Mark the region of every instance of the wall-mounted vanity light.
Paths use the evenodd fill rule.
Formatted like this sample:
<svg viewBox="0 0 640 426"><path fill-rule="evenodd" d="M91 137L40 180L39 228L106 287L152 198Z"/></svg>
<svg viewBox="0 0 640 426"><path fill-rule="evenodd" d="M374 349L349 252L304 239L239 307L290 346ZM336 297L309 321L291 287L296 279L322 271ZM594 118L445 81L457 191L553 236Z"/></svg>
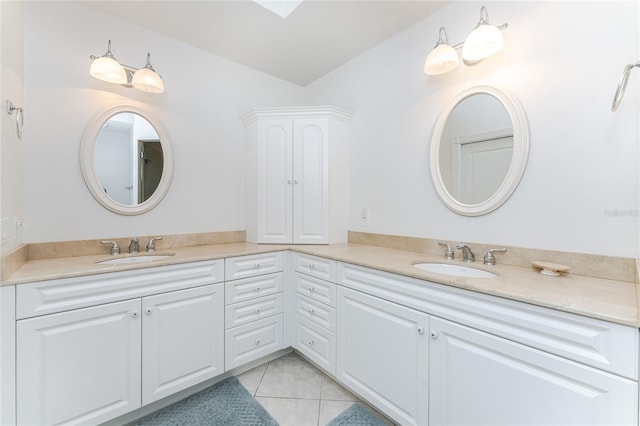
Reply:
<svg viewBox="0 0 640 426"><path fill-rule="evenodd" d="M453 46L449 45L446 31L444 27L440 27L438 40L434 48L429 54L426 59L424 67L424 72L428 75L434 75L443 74L456 68L459 63L458 54L455 50L462 48L462 57L465 64L470 65L474 64L496 53L501 50L504 44L504 39L501 31L507 28L507 23L497 26L491 25L488 20L488 12L486 6L481 6L480 19L474 30L467 36L466 40Z"/></svg>
<svg viewBox="0 0 640 426"><path fill-rule="evenodd" d="M160 93L164 92L164 85L161 76L157 74L151 65L150 60L150 55L148 52L146 65L140 69L119 63L112 54L111 49L111 42L109 39L107 52L101 57L90 55L92 61L90 69L90 74L97 79L111 83L132 86L137 89L148 92L155 93Z"/></svg>

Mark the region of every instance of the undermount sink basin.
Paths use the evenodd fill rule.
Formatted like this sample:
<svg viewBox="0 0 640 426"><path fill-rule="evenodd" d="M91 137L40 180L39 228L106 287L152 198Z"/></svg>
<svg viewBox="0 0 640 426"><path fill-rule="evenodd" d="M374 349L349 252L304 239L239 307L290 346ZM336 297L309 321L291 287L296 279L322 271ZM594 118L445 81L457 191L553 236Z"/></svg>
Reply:
<svg viewBox="0 0 640 426"><path fill-rule="evenodd" d="M435 263L428 262L424 263L417 263L412 266L422 270L451 276L477 278L492 278L497 276L497 274L485 270L463 265L440 263Z"/></svg>
<svg viewBox="0 0 640 426"><path fill-rule="evenodd" d="M135 256L120 257L101 261L96 263L103 264L121 264L140 263L157 261L169 258L176 254L172 253L170 254L151 254Z"/></svg>

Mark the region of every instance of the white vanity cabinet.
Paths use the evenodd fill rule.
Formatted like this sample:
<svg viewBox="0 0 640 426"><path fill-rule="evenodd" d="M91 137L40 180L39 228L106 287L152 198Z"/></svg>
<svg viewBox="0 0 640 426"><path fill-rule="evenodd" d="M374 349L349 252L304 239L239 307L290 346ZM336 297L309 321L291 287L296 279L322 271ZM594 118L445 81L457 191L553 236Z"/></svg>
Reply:
<svg viewBox="0 0 640 426"><path fill-rule="evenodd" d="M224 369L224 308L223 281L224 263L220 260L183 264L26 284L16 286L16 363L17 425L80 424L97 424L126 413L148 403L223 373Z"/></svg>
<svg viewBox="0 0 640 426"><path fill-rule="evenodd" d="M242 116L246 129L246 222L246 237L249 242L287 244L321 244L346 242L348 226L347 220L349 208L348 171L348 159L349 123L352 113L333 107L301 107L297 108L273 108L255 109Z"/></svg>
<svg viewBox="0 0 640 426"><path fill-rule="evenodd" d="M468 327L435 317L431 317L430 377L429 402L430 411L429 425L462 425L479 424L508 426L517 424L550 425L637 425L637 382L568 360Z"/></svg>
<svg viewBox="0 0 640 426"><path fill-rule="evenodd" d="M17 322L17 424L22 425L47 425L68 423L81 424L95 424L118 416L139 407L141 403L141 336L140 299L136 299L22 320Z"/></svg>
<svg viewBox="0 0 640 426"><path fill-rule="evenodd" d="M229 370L277 351L284 347L284 274L283 270L284 252L269 253L229 258L225 260L226 277L225 292L225 369Z"/></svg>
<svg viewBox="0 0 640 426"><path fill-rule="evenodd" d="M428 424L429 336L429 315L376 297L342 287L338 287L338 345L337 378L393 420L403 425L424 425Z"/></svg>
<svg viewBox="0 0 640 426"><path fill-rule="evenodd" d="M294 271L292 286L292 313L290 317L291 323L292 347L307 357L333 376L336 376L336 344L337 312L336 308L337 294L337 287L335 282L336 261L325 259L300 253L292 253Z"/></svg>
<svg viewBox="0 0 640 426"><path fill-rule="evenodd" d="M462 425L475 424L500 425L526 424L545 425L569 424L582 425L638 425L638 329L476 293L344 263L338 263L338 379L400 424Z"/></svg>

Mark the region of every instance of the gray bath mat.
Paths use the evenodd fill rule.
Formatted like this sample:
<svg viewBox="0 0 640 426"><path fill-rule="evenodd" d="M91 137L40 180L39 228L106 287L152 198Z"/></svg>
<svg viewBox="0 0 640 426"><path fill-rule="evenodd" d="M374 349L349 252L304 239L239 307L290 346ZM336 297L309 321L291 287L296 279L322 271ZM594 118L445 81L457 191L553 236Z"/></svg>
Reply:
<svg viewBox="0 0 640 426"><path fill-rule="evenodd" d="M387 426L389 425L376 414L362 404L358 403L354 403L350 407L328 423L327 426Z"/></svg>
<svg viewBox="0 0 640 426"><path fill-rule="evenodd" d="M146 416L130 424L130 426L178 426L223 425L246 426L265 426L270 425L277 426L276 422L239 382L236 377L231 377L185 399Z"/></svg>

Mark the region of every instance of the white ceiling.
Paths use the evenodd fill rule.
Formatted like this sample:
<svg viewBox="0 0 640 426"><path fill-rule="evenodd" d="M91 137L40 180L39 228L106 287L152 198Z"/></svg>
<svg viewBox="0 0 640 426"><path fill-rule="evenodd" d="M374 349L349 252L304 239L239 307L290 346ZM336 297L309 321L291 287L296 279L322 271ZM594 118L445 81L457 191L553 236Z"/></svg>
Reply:
<svg viewBox="0 0 640 426"><path fill-rule="evenodd" d="M145 1L81 1L87 6L211 52L226 58L302 86L308 84L397 33L419 21L451 1L415 0L305 0L285 19L250 0L202 1L178 0ZM425 40L426 44L435 43L436 32L433 40Z"/></svg>

